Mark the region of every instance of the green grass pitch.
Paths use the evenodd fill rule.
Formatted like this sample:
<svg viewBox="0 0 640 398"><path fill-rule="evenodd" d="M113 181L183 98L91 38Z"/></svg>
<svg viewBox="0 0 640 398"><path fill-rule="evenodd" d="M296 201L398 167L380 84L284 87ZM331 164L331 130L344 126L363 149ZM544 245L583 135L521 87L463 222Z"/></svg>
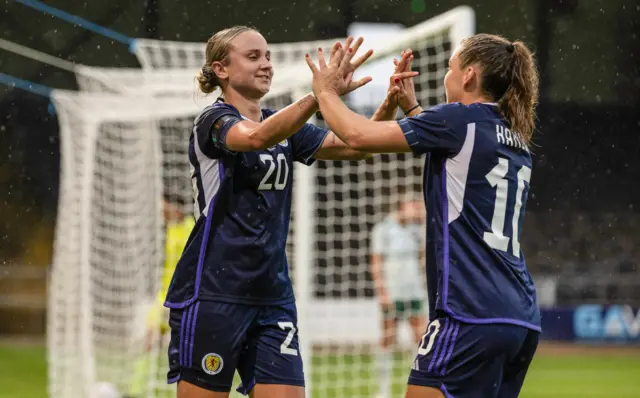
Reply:
<svg viewBox="0 0 640 398"><path fill-rule="evenodd" d="M621 398L640 397L640 351L636 348L620 348L608 351L597 347L578 349L568 349L565 345L560 348L547 347L539 350L527 377L521 398L555 398L602 397L607 396ZM0 398L46 398L46 360L44 347L5 344L0 344ZM375 375L372 356L345 356L339 357L332 355L312 358L316 365L321 364L324 372L322 380L318 374L312 374L312 381L315 385L313 398L322 398L317 389L319 382L324 385L322 396L329 398L374 395L370 392L375 390ZM403 385L410 361L406 371L399 371L395 374L396 384L394 397L403 397ZM359 386L348 388L341 386L341 379L362 380ZM348 363L359 363L350 371ZM397 362L407 362L407 358L396 358Z"/></svg>

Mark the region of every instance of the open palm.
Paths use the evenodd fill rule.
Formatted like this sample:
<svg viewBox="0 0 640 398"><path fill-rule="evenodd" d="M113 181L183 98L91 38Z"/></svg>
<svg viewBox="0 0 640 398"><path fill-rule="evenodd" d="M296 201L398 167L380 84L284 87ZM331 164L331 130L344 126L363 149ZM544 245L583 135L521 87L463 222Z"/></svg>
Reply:
<svg viewBox="0 0 640 398"><path fill-rule="evenodd" d="M352 62L353 57L363 42L362 36L354 42L351 36L345 41L344 45L338 42L332 47L328 64L326 63L322 49L318 49L318 66L315 65L308 53L305 59L311 70L313 75L312 89L316 95L327 91L335 93L338 95L343 95L359 88L370 82L372 78L368 76L356 81L353 80L353 73L373 54L373 50L369 50Z"/></svg>

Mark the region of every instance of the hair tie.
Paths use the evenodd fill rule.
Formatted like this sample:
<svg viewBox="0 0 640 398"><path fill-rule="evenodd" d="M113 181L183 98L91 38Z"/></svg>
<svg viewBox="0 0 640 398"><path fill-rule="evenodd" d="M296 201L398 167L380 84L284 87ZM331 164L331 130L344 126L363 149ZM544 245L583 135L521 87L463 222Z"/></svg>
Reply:
<svg viewBox="0 0 640 398"><path fill-rule="evenodd" d="M513 43L509 43L507 46L507 52L512 53L514 52L515 48L514 44Z"/></svg>

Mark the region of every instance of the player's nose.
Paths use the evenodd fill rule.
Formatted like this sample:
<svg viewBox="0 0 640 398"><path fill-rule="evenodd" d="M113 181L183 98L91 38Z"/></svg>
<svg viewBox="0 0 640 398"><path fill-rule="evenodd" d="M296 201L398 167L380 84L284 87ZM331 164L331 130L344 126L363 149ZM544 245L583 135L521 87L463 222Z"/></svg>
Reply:
<svg viewBox="0 0 640 398"><path fill-rule="evenodd" d="M260 70L262 74L265 74L269 76L269 79L273 79L274 73L273 67L269 64L269 65L262 66Z"/></svg>
<svg viewBox="0 0 640 398"><path fill-rule="evenodd" d="M268 60L265 60L260 66L261 69L269 73L270 77L273 73L273 67L272 63Z"/></svg>

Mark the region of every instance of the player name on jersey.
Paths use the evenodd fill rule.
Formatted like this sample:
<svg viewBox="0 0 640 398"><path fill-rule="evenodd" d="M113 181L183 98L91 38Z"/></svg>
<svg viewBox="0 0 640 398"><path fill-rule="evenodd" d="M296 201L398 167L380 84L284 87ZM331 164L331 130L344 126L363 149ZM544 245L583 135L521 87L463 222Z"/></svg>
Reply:
<svg viewBox="0 0 640 398"><path fill-rule="evenodd" d="M501 125L496 124L496 134L497 142L506 145L511 146L515 148L521 149L530 152L527 146L522 140L519 133L513 132L507 128Z"/></svg>

